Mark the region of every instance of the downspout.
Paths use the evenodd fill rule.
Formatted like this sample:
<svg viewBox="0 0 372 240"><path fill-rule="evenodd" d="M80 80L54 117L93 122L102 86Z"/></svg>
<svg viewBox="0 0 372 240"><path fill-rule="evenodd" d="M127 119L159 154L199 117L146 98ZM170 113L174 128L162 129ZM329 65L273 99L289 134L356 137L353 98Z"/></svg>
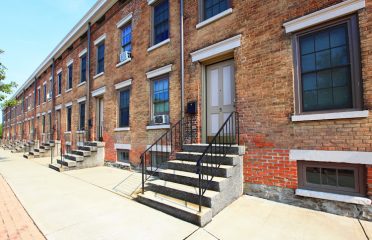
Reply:
<svg viewBox="0 0 372 240"><path fill-rule="evenodd" d="M87 129L88 130L87 133L88 134L87 138L90 142L91 138L91 132L92 120L90 116L90 62L91 36L91 24L89 21L88 25L87 38L88 43L87 44L87 83L86 106L86 110L85 110L87 114L86 115L88 120Z"/></svg>
<svg viewBox="0 0 372 240"><path fill-rule="evenodd" d="M182 0L180 0L180 56L181 76L181 119L185 118L184 117L184 1Z"/></svg>
<svg viewBox="0 0 372 240"><path fill-rule="evenodd" d="M48 140L54 140L54 136L55 124L53 121L55 114L55 93L54 89L55 75L55 60L56 59L52 58L52 81L51 85L52 91L51 90L52 97L52 108L50 117L51 117L50 121L51 126L49 126L51 133L51 138L53 138Z"/></svg>

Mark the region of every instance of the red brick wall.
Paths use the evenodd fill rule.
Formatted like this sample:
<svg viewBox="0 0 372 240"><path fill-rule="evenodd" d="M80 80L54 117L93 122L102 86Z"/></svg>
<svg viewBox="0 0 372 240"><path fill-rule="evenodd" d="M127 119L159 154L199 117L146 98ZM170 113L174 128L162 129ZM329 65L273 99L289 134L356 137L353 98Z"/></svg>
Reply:
<svg viewBox="0 0 372 240"><path fill-rule="evenodd" d="M372 200L372 165L367 165L366 168L367 172L366 170L367 176L367 194Z"/></svg>

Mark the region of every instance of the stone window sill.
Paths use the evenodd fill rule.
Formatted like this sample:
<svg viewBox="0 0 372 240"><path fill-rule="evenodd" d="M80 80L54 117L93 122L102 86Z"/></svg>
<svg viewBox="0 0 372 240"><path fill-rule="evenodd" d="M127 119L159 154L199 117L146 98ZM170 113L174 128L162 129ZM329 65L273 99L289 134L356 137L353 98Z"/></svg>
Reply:
<svg viewBox="0 0 372 240"><path fill-rule="evenodd" d="M231 14L233 12L232 8L230 8L212 17L201 22L196 25L196 29L199 29L224 17Z"/></svg>
<svg viewBox="0 0 372 240"><path fill-rule="evenodd" d="M119 128L115 128L114 130L115 132L130 131L130 127L123 127Z"/></svg>
<svg viewBox="0 0 372 240"><path fill-rule="evenodd" d="M129 62L130 62L132 58L130 58L126 59L126 60L121 62L116 65L117 68L124 65Z"/></svg>
<svg viewBox="0 0 372 240"><path fill-rule="evenodd" d="M102 73L99 73L94 76L93 75L93 79L96 79L104 75L104 72L100 72Z"/></svg>
<svg viewBox="0 0 372 240"><path fill-rule="evenodd" d="M328 120L341 119L362 118L366 118L370 115L368 110L363 110L365 111L355 111L339 112L329 113L311 114L299 115L295 115L291 116L292 122L313 121Z"/></svg>
<svg viewBox="0 0 372 240"><path fill-rule="evenodd" d="M66 89L65 93L71 92L72 90L72 88L71 88L67 90Z"/></svg>
<svg viewBox="0 0 372 240"><path fill-rule="evenodd" d="M165 40L155 45L154 45L146 50L148 51L146 52L150 52L164 45L169 43L170 42L170 38L169 38Z"/></svg>
<svg viewBox="0 0 372 240"><path fill-rule="evenodd" d="M162 125L164 124L160 125L151 125L146 127L147 130L151 130L162 129L168 129L171 127L169 126L171 125L167 124Z"/></svg>
<svg viewBox="0 0 372 240"><path fill-rule="evenodd" d="M86 84L86 81L80 83L76 86L78 87L82 86Z"/></svg>
<svg viewBox="0 0 372 240"><path fill-rule="evenodd" d="M367 198L354 196L338 194L322 192L308 190L302 189L296 189L295 195L299 196L308 197L322 199L334 201L349 203L363 205L371 205L371 199Z"/></svg>

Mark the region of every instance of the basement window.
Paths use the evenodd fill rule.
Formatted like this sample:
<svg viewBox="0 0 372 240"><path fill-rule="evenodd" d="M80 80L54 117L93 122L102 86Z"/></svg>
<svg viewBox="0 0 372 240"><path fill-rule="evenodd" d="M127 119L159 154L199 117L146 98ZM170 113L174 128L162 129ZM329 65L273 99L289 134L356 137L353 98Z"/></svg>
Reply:
<svg viewBox="0 0 372 240"><path fill-rule="evenodd" d="M303 189L326 192L349 195L360 196L365 196L365 184L363 183L364 177L364 165L358 164L329 163L319 162L298 161L299 188Z"/></svg>
<svg viewBox="0 0 372 240"><path fill-rule="evenodd" d="M117 150L117 161L121 163L129 164L129 151L127 150Z"/></svg>

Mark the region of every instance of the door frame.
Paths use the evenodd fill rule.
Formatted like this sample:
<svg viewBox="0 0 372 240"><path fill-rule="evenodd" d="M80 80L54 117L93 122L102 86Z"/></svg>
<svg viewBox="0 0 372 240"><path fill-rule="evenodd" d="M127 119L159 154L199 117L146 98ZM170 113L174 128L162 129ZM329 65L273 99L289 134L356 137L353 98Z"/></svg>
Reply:
<svg viewBox="0 0 372 240"><path fill-rule="evenodd" d="M216 64L227 61L233 61L234 71L234 84L235 100L236 98L236 67L235 60L233 52L230 53L219 57L202 63L201 68L201 82L202 80L201 87L201 120L201 143L207 143L208 128L207 123L208 116L207 105L207 68L208 66Z"/></svg>
<svg viewBox="0 0 372 240"><path fill-rule="evenodd" d="M103 126L101 126L101 120L100 116L102 115L103 122L104 122L104 108L103 103L104 105L104 99L103 95L96 97L96 117L95 115L96 123L96 137L97 141L103 141ZM102 100L102 114L101 113L100 104ZM102 135L100 138L100 126L102 129Z"/></svg>

